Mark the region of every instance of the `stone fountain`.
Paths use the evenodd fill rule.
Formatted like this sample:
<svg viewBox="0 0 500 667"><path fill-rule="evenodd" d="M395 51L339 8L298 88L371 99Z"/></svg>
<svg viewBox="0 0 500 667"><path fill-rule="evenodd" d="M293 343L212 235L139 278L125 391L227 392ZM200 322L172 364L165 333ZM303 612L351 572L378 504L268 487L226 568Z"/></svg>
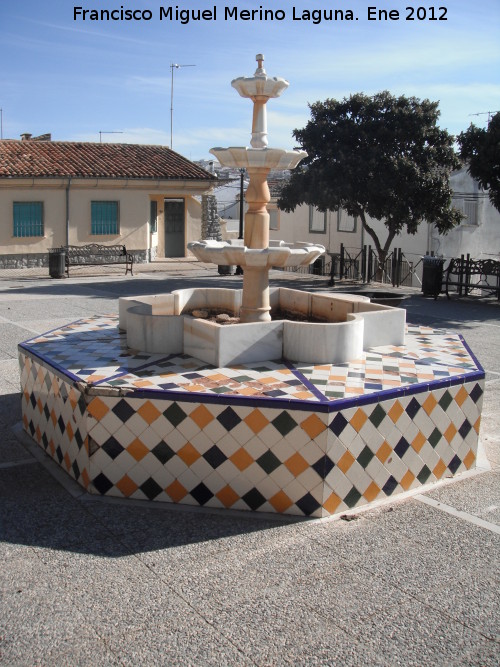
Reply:
<svg viewBox="0 0 500 667"><path fill-rule="evenodd" d="M305 154L267 147L266 103L287 88L286 80L266 76L261 54L254 77L234 79L232 86L254 102L251 148L212 149L222 164L248 168L250 179L243 246L211 241L190 244L190 249L200 260L244 267L243 290L201 287L145 296L120 298L118 315L90 317L19 344L23 428L52 459L91 494L210 507L324 517L382 502L397 494L417 492L424 486L475 468L485 372L458 334L405 323L406 310L369 302L369 298L335 292L313 293L282 287L269 287L269 268L310 264L325 250L321 245L269 243L267 175L270 169L292 169ZM201 317L200 309L231 317L229 325Z"/></svg>
<svg viewBox="0 0 500 667"><path fill-rule="evenodd" d="M230 83L242 97L252 99L253 105L251 147L212 148L211 152L222 166L246 168L249 176L249 184L246 194L248 209L245 216L244 243L242 247L210 241L191 243L187 246L199 260L221 264L236 264L244 269L242 301L240 315L241 323L270 321L269 281L268 276L270 267L285 267L309 265L325 252L324 246L317 244L287 244L282 241L269 244L269 215L267 209L270 197L267 179L270 170L292 170L307 154L303 151L269 148L267 134L267 103L269 99L279 97L289 84L285 79L278 77L269 77L263 66L264 56L259 53L256 57L258 65L253 77L238 77Z"/></svg>

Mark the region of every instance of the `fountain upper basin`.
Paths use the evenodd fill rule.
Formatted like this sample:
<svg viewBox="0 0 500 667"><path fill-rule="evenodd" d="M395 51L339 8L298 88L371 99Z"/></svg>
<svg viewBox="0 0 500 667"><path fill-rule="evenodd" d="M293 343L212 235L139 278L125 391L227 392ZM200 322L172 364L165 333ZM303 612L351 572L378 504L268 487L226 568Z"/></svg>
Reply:
<svg viewBox="0 0 500 667"><path fill-rule="evenodd" d="M188 243L188 248L200 261L220 265L231 265L263 267L283 267L306 266L312 263L326 251L323 245L309 243L292 243L288 244L283 241L271 241L268 248L258 249L249 248L245 246L236 244L211 240Z"/></svg>

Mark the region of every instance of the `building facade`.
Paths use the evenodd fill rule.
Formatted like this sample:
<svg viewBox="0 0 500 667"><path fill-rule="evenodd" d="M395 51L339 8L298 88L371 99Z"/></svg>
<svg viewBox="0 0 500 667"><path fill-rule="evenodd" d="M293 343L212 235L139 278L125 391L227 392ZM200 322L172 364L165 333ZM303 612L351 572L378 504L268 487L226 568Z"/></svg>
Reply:
<svg viewBox="0 0 500 667"><path fill-rule="evenodd" d="M85 143L41 141L26 138L19 140L0 140L0 268L43 265L48 264L48 251L61 245L110 244L124 244L139 262L151 261L157 257L182 257L188 255L187 244L201 238L201 211L200 196L210 190L216 181L215 176L166 147L128 144Z"/></svg>

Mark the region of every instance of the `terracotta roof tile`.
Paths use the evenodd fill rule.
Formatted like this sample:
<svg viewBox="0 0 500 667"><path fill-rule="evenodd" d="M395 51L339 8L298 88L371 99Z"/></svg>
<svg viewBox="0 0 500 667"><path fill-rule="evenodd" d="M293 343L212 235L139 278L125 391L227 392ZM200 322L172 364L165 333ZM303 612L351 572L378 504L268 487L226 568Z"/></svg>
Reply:
<svg viewBox="0 0 500 667"><path fill-rule="evenodd" d="M164 146L128 144L38 141L0 140L0 178L24 177L107 178L198 180L207 181L216 180L213 175L179 154Z"/></svg>

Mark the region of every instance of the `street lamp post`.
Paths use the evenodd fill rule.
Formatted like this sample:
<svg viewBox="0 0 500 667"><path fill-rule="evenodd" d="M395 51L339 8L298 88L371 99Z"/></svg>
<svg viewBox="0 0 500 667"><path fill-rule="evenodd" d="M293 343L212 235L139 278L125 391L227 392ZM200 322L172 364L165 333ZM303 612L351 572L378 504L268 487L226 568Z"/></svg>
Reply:
<svg viewBox="0 0 500 667"><path fill-rule="evenodd" d="M172 150L173 144L173 102L174 80L174 69L177 69L187 67L192 67L197 66L193 64L183 65L173 63L170 65L171 71L171 96L170 119L170 147Z"/></svg>

